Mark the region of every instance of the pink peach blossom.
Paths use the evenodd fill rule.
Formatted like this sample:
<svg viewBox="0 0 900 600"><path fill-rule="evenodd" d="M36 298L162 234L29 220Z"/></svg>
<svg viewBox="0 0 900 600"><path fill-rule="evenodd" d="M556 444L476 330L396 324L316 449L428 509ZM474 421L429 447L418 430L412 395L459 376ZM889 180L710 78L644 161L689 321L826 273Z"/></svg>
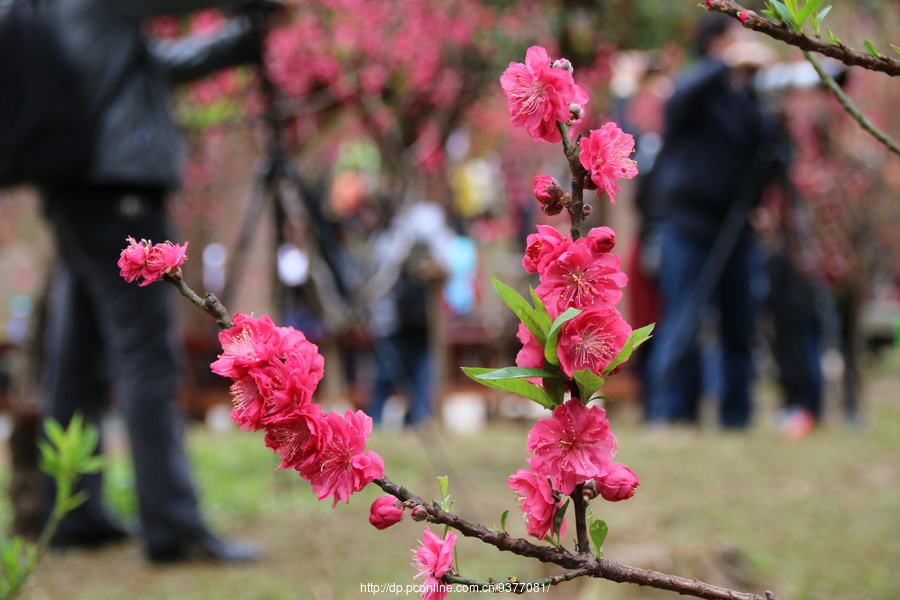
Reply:
<svg viewBox="0 0 900 600"><path fill-rule="evenodd" d="M377 498L370 507L369 521L376 529L383 530L399 522L403 518L404 510L395 496L387 495Z"/></svg>
<svg viewBox="0 0 900 600"><path fill-rule="evenodd" d="M507 481L509 487L518 493L526 519L526 527L529 534L541 540L548 535L553 535L553 529L556 515L561 503L561 499L556 497L547 477L538 475L531 470L519 469L515 474L510 476ZM567 521L563 520L560 531L560 537L565 535Z"/></svg>
<svg viewBox="0 0 900 600"><path fill-rule="evenodd" d="M560 233L556 228L548 225L536 225L538 233L529 234L526 239L526 250L522 261L522 265L526 272L535 273L542 271L545 264L556 254L558 249L569 242L568 238Z"/></svg>
<svg viewBox="0 0 900 600"><path fill-rule="evenodd" d="M609 472L604 476L596 479L597 490L605 500L614 502L624 500L632 497L635 492L635 488L639 486L639 480L635 473L628 467L623 464L615 462L611 462Z"/></svg>
<svg viewBox="0 0 900 600"><path fill-rule="evenodd" d="M557 350L561 368L571 378L574 372L586 369L599 376L624 347L632 331L630 326L616 309L610 306L601 305L584 311L564 324L560 335Z"/></svg>
<svg viewBox="0 0 900 600"><path fill-rule="evenodd" d="M535 454L530 459L530 467L538 475L549 478L553 488L566 495L571 494L575 486L588 480L604 476L609 470L612 459L617 449L617 441L610 428L604 409L598 406L587 407L576 397L553 409L552 416L538 420L528 434L527 449Z"/></svg>
<svg viewBox="0 0 900 600"><path fill-rule="evenodd" d="M362 411L354 412L349 410L342 416L333 412L325 414L320 423L329 430L327 442L310 466L302 468L301 475L311 483L313 491L318 494L318 499L333 498L333 507L340 501L349 502L349 496L359 491L375 479L384 476L384 462L375 452L366 450L366 441L372 430L372 419Z"/></svg>
<svg viewBox="0 0 900 600"><path fill-rule="evenodd" d="M615 204L615 193L621 190L616 182L620 179L625 178L630 179L636 176L638 172L636 163L630 156L634 149L634 141L631 135L625 133L612 122L608 122L598 130L592 130L587 138L581 138L579 158L583 167L590 172L591 179L598 187L597 198L603 190L609 195L611 203Z"/></svg>
<svg viewBox="0 0 900 600"><path fill-rule="evenodd" d="M525 63L511 63L499 80L507 97L512 126L525 129L537 142L559 143L562 138L556 122L567 123L570 118L569 103L584 105L589 99L583 88L575 84L571 73L565 69L551 66L551 60L546 50L538 45L527 49Z"/></svg>
<svg viewBox="0 0 900 600"><path fill-rule="evenodd" d="M331 439L331 429L326 426L323 411L319 405L310 403L299 406L289 413L266 424L265 444L283 459L278 468L283 469L291 468L300 471L313 469L318 456L324 451Z"/></svg>
<svg viewBox="0 0 900 600"><path fill-rule="evenodd" d="M124 278L126 282L132 282L142 275L151 245L147 240L142 239L139 243L132 237L128 237L127 240L129 244L121 253L117 264L120 269L120 276Z"/></svg>
<svg viewBox="0 0 900 600"><path fill-rule="evenodd" d="M187 259L186 253L188 242L180 246L168 241L163 243L157 243L150 249L141 275L145 280L138 285L145 286L159 280L165 275L176 275L181 266Z"/></svg>
<svg viewBox="0 0 900 600"><path fill-rule="evenodd" d="M447 532L443 539L432 533L429 527L425 528L421 545L413 553L413 561L412 565L416 570L413 580L423 580L420 586L423 591L419 596L425 600L443 600L452 589L451 585L443 583L440 579L450 570L453 562L453 552L457 538L453 532Z"/></svg>
<svg viewBox="0 0 900 600"><path fill-rule="evenodd" d="M540 202L541 208L544 213L550 216L558 214L562 211L563 205L561 201L563 197L563 192L558 181L553 177L546 175L537 175L533 181L533 190L535 198Z"/></svg>
<svg viewBox="0 0 900 600"><path fill-rule="evenodd" d="M550 315L554 318L569 308L587 309L598 304L613 305L622 298L621 288L627 284L627 275L620 271L620 260L617 255L609 253L593 253L587 243L571 243L551 259L541 263L544 269L540 272L541 284L534 290L544 302Z"/></svg>
<svg viewBox="0 0 900 600"><path fill-rule="evenodd" d="M278 335L276 327L268 315L258 318L238 313L234 317L232 327L219 332L218 337L223 349L222 354L210 366L211 370L216 374L233 379L237 379L247 374L250 369L261 366L273 358L278 346L270 342Z"/></svg>

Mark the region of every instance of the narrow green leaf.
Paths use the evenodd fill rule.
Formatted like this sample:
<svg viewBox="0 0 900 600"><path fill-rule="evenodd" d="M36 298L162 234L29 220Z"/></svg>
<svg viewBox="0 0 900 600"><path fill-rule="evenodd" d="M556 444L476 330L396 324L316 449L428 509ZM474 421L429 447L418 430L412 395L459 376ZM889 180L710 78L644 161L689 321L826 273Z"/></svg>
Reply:
<svg viewBox="0 0 900 600"><path fill-rule="evenodd" d="M573 378L578 385L580 392L582 401L587 402L591 400L596 393L603 385L605 381L604 378L586 369L573 372Z"/></svg>
<svg viewBox="0 0 900 600"><path fill-rule="evenodd" d="M502 514L500 520L500 525L501 531L506 532L506 524L509 514L510 510L505 510Z"/></svg>
<svg viewBox="0 0 900 600"><path fill-rule="evenodd" d="M521 321L535 337L542 346L546 340L547 333L541 322L535 310L522 295L512 288L491 275L491 281L494 287L501 299L517 316Z"/></svg>
<svg viewBox="0 0 900 600"><path fill-rule="evenodd" d="M462 371L473 380L488 387L517 394L534 401L542 406L551 410L557 406L542 388L531 383L524 379L502 379L498 380L486 379L482 379L479 375L495 371L495 369L476 367L462 367Z"/></svg>
<svg viewBox="0 0 900 600"><path fill-rule="evenodd" d="M798 21L802 29L803 25L814 11L825 1L823 0L808 0L800 10L798 16Z"/></svg>
<svg viewBox="0 0 900 600"><path fill-rule="evenodd" d="M557 347L560 333L563 325L573 318L581 314L582 310L574 308L569 308L555 319L548 333L544 349L545 360L553 366L560 365L557 351Z"/></svg>
<svg viewBox="0 0 900 600"><path fill-rule="evenodd" d="M866 50L869 54L877 58L884 58L882 54L881 55L870 41L866 40L863 43Z"/></svg>
<svg viewBox="0 0 900 600"><path fill-rule="evenodd" d="M556 373L542 369L523 367L508 367L490 371L486 373L479 375L479 379L490 380L518 379L519 378L553 378L558 377Z"/></svg>
<svg viewBox="0 0 900 600"><path fill-rule="evenodd" d="M651 324L633 331L626 342L625 346L603 371L603 376L606 377L617 367L623 363L633 354L634 350L648 340L651 336L655 324Z"/></svg>
<svg viewBox="0 0 900 600"><path fill-rule="evenodd" d="M601 520L591 521L589 528L589 532L598 557L602 558L602 547L608 534L608 527L605 521Z"/></svg>
<svg viewBox="0 0 900 600"><path fill-rule="evenodd" d="M554 519L554 523L553 527L554 537L558 539L560 535L560 532L565 515L571 500L567 499L563 506L557 509Z"/></svg>
<svg viewBox="0 0 900 600"><path fill-rule="evenodd" d="M446 500L449 494L449 476L438 476L437 479L442 499L442 500Z"/></svg>
<svg viewBox="0 0 900 600"><path fill-rule="evenodd" d="M45 430L47 435L47 439L57 448L61 447L65 442L65 433L59 422L52 418L45 419Z"/></svg>
<svg viewBox="0 0 900 600"><path fill-rule="evenodd" d="M826 28L827 34L825 40L838 45L843 45L840 39L828 28Z"/></svg>
<svg viewBox="0 0 900 600"><path fill-rule="evenodd" d="M549 314L543 301L536 293L533 288L529 287L531 297L538 323L542 331L549 331L553 321Z"/></svg>
<svg viewBox="0 0 900 600"><path fill-rule="evenodd" d="M900 46L894 45L895 44L890 44L890 45L896 52L900 53Z"/></svg>

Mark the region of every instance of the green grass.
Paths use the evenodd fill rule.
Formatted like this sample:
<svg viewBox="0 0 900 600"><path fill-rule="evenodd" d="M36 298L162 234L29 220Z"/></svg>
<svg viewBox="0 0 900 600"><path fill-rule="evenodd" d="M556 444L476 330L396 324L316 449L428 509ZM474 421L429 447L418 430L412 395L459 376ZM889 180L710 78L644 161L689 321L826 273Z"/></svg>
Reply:
<svg viewBox="0 0 900 600"><path fill-rule="evenodd" d="M750 434L726 434L718 432L654 434L612 414L620 445L619 457L642 477L635 498L623 503L594 502L592 512L609 523L610 533L604 549L608 559L730 585L759 593L771 588L785 600L893 600L900 597L900 452L900 381L883 377L870 391L874 396L869 429L857 431L831 425L798 442L781 438L763 422ZM137 543L92 553L72 551L49 554L25 599L97 600L131 598L154 600L288 600L362 597L360 583L410 584L409 550L417 545L423 525L407 519L382 533L367 524L368 507L380 490L368 489L332 510L329 503L317 502L308 485L291 472L275 471L275 456L263 446L261 435L236 432L216 433L197 426L190 431L190 446L206 512L213 528L227 536L258 542L266 549L265 561L247 567L179 566L156 568L146 565ZM409 432L375 432L369 444L386 459L388 477L429 499L437 496L436 475L450 474L456 513L489 525L499 523L501 512L510 508L509 531L525 535L513 494L505 485L506 476L524 465L526 423L496 424L480 436L415 435ZM547 566L497 552L473 540L461 540L458 553L462 574L476 579L535 578L554 572ZM578 580L536 598L675 598L672 594L594 580ZM134 512L127 461L118 455L109 473L109 501L122 513ZM408 597L402 593L369 597Z"/></svg>

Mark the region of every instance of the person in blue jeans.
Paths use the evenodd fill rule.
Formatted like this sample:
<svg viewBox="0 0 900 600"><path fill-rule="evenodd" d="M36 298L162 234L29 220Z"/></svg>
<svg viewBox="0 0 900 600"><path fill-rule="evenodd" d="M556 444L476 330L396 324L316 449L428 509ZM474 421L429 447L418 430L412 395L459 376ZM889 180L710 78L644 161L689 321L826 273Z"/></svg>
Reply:
<svg viewBox="0 0 900 600"><path fill-rule="evenodd" d="M653 190L660 205L661 255L659 278L661 314L649 363L648 423L653 424L697 424L704 382L714 380L721 396L720 424L727 428L745 428L751 423L751 387L754 375L752 353L756 301L753 286L757 280L756 240L746 217L759 200L776 150L779 130L776 121L766 113L752 90L752 75L772 54L765 46L742 37L747 33L734 21L719 14L700 22L696 42L697 60L677 79L675 91L666 104L663 146L653 169ZM705 355L697 335L702 323L717 323L718 355L714 361ZM703 373L715 363L722 370L715 378Z"/></svg>

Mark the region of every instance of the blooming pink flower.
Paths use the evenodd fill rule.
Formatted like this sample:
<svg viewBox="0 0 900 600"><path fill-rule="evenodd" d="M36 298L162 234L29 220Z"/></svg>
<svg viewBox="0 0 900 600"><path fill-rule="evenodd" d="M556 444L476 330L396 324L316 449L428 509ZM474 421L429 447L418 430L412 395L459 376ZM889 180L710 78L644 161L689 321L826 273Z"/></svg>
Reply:
<svg viewBox="0 0 900 600"><path fill-rule="evenodd" d="M403 509L395 497L390 495L378 497L370 507L369 522L377 529L382 530L394 525L402 519L404 513Z"/></svg>
<svg viewBox="0 0 900 600"><path fill-rule="evenodd" d="M189 242L179 245L168 241L163 243L158 243L149 249L147 258L142 273L144 280L139 286L145 286L157 281L167 274L175 276L182 265L187 259L186 252Z"/></svg>
<svg viewBox="0 0 900 600"><path fill-rule="evenodd" d="M565 69L551 66L551 60L546 50L539 46L532 46L526 53L525 63L511 63L500 78L501 85L507 97L512 126L525 129L536 141L557 143L563 140L557 126L557 122L567 123L570 118L569 103L584 104L588 101L588 96L582 87L575 84L571 73Z"/></svg>
<svg viewBox="0 0 900 600"><path fill-rule="evenodd" d="M566 495L571 494L575 486L588 480L602 477L608 473L612 459L617 449L617 440L611 432L604 408L597 406L587 407L576 397L553 409L551 417L539 419L528 433L527 448L534 453L530 461L531 468L538 475L549 478L553 488Z"/></svg>
<svg viewBox="0 0 900 600"><path fill-rule="evenodd" d="M279 469L293 468L299 471L311 470L318 457L325 449L331 438L331 430L326 424L321 406L310 403L296 407L293 411L266 424L265 445L275 451L282 459Z"/></svg>
<svg viewBox="0 0 900 600"><path fill-rule="evenodd" d="M216 374L233 379L237 379L247 374L250 369L261 366L273 358L278 347L272 340L278 335L277 329L269 316L257 318L239 313L234 316L232 327L219 332L218 337L224 352L211 365L211 370Z"/></svg>
<svg viewBox="0 0 900 600"><path fill-rule="evenodd" d="M326 442L313 461L309 461L299 473L310 482L320 501L332 496L334 507L340 501L349 502L349 496L359 491L376 478L382 477L384 473L384 462L374 451L366 451L366 441L372 430L372 419L362 411L353 412L348 410L343 416L333 412L325 414L319 424L329 429Z"/></svg>
<svg viewBox="0 0 900 600"><path fill-rule="evenodd" d="M543 266L556 254L557 249L569 242L567 237L562 235L556 228L546 225L536 225L538 233L528 235L526 239L526 250L522 262L523 269L530 273L537 273L543 270Z"/></svg>
<svg viewBox="0 0 900 600"><path fill-rule="evenodd" d="M597 489L603 498L612 502L624 500L632 497L635 492L635 488L639 486L639 480L635 473L628 467L623 464L615 462L611 462L609 472L604 476L596 479Z"/></svg>
<svg viewBox="0 0 900 600"><path fill-rule="evenodd" d="M592 253L589 240L585 243L571 243L551 259L540 263L544 269L540 272L541 284L534 290L544 302L550 315L554 318L569 308L587 309L599 304L614 305L622 298L621 288L627 284L627 275L620 271L620 260L618 256L610 253Z"/></svg>
<svg viewBox="0 0 900 600"><path fill-rule="evenodd" d="M451 585L443 583L440 578L450 570L453 562L453 551L457 537L453 532L447 532L443 539L432 533L429 527L425 528L421 545L413 553L413 561L412 565L416 570L413 580L425 580L420 584L423 591L419 596L425 600L443 600L452 589Z"/></svg>
<svg viewBox="0 0 900 600"><path fill-rule="evenodd" d="M623 349L632 331L631 327L614 307L601 305L585 311L565 323L560 334L557 350L561 368L571 378L574 372L586 369L599 375Z"/></svg>
<svg viewBox="0 0 900 600"><path fill-rule="evenodd" d="M580 152L579 156L582 166L590 172L591 179L598 187L598 199L602 190L607 192L612 203L615 204L615 193L621 190L616 182L622 178L632 179L638 172L636 163L630 156L634 149L634 141L631 135L625 133L612 122L608 122L600 130L592 130L588 138L582 138L580 145Z"/></svg>
<svg viewBox="0 0 900 600"><path fill-rule="evenodd" d="M150 242L142 239L140 242L129 236L127 240L129 244L121 253L117 264L120 269L120 276L130 283L134 281L143 274L144 267L149 254Z"/></svg>
<svg viewBox="0 0 900 600"><path fill-rule="evenodd" d="M233 405L231 420L243 430L252 431L262 429L266 422L267 418L273 416L273 395L276 390L284 386L287 374L283 364L276 360L259 367L250 370L244 375L234 380L230 388Z"/></svg>
<svg viewBox="0 0 900 600"><path fill-rule="evenodd" d="M520 469L508 478L508 486L515 491L519 496L526 519L526 527L529 534L541 540L548 535L553 535L553 529L557 511L562 501L555 496L547 477L540 476L530 470ZM565 535L567 521L563 520L560 531L560 537Z"/></svg>

